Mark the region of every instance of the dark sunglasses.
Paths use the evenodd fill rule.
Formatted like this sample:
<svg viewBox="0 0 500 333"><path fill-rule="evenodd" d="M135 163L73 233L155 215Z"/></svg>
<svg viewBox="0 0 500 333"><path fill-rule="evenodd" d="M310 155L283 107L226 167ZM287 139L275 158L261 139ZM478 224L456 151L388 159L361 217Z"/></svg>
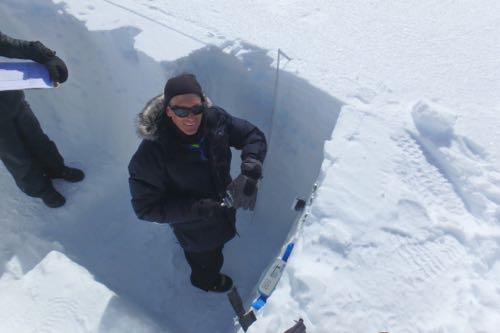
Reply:
<svg viewBox="0 0 500 333"><path fill-rule="evenodd" d="M190 108L183 107L177 106L169 106L173 113L174 112L176 116L183 118L188 116L190 112L194 115L197 115L203 113L204 109L204 107L201 103L200 105L196 105Z"/></svg>

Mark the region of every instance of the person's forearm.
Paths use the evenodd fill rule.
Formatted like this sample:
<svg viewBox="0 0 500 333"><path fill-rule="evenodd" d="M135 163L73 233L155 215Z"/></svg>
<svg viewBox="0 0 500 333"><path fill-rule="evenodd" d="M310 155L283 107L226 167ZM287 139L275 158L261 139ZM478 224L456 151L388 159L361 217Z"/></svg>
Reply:
<svg viewBox="0 0 500 333"><path fill-rule="evenodd" d="M11 58L30 59L30 54L29 49L31 46L30 42L18 39L12 38L0 32L0 56Z"/></svg>

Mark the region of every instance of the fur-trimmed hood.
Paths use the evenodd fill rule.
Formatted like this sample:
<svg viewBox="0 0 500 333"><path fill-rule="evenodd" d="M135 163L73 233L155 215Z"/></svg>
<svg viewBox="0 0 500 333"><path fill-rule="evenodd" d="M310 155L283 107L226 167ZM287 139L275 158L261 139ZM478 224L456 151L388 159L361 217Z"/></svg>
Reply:
<svg viewBox="0 0 500 333"><path fill-rule="evenodd" d="M153 141L158 140L159 136L158 129L158 122L165 108L164 103L164 95L160 94L151 99L145 106L142 111L138 115L136 121L136 129L139 137L145 140ZM208 97L204 96L204 103L206 107L211 107L212 103Z"/></svg>
<svg viewBox="0 0 500 333"><path fill-rule="evenodd" d="M136 119L136 129L139 136L143 139L147 140L154 141L158 139L158 121L165 107L164 104L164 98L163 94L161 94L156 96L149 101L138 115Z"/></svg>

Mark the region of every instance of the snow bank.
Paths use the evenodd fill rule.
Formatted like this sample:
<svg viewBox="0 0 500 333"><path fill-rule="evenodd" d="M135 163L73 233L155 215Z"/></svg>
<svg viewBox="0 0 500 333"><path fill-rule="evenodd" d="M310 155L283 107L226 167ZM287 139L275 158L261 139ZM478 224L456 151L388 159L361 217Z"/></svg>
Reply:
<svg viewBox="0 0 500 333"><path fill-rule="evenodd" d="M110 300L115 295L103 285L95 281L90 273L82 267L74 263L63 254L53 250L37 265L25 275L14 277L4 274L0 280L0 330L6 332L97 332L102 318ZM11 269L15 270L17 258L13 257L10 262Z"/></svg>
<svg viewBox="0 0 500 333"><path fill-rule="evenodd" d="M428 101L420 101L413 106L412 115L415 125L420 134L437 143L441 142L445 143L450 141L454 133L453 127L456 120L456 116L446 109L437 107Z"/></svg>
<svg viewBox="0 0 500 333"><path fill-rule="evenodd" d="M411 134L421 147L430 164L436 167L454 188L469 212L476 217L491 223L497 223L500 209L500 188L494 180L498 173L498 169L488 155L485 149L470 138L455 133L454 127L457 116L450 110L438 104L425 101L419 101L413 106L412 117L418 133Z"/></svg>
<svg viewBox="0 0 500 333"><path fill-rule="evenodd" d="M420 101L409 107L407 103L394 102L393 96L379 96L360 109L349 104L343 107L331 139L325 143L325 155L315 200L306 208L307 222L298 233L299 239L281 283L249 332L283 331L291 325L291 319L304 318L308 330L321 333L334 332L494 332L500 323L497 313L500 297L494 286L500 278L498 268L500 261L499 251L498 202L486 199L485 189L497 193L499 184L491 181L498 172L486 157L471 152L464 143L468 139L453 129L453 118L445 106ZM475 195L481 196L482 201L472 201ZM479 145L474 145L477 151L483 150Z"/></svg>

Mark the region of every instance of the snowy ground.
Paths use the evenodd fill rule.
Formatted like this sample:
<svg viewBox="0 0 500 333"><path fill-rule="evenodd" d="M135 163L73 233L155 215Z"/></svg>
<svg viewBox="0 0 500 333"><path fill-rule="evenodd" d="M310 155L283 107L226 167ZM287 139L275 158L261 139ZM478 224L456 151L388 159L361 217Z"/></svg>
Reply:
<svg viewBox="0 0 500 333"><path fill-rule="evenodd" d="M301 316L310 332L496 332L500 324L500 149L496 145L500 138L500 7L495 1L467 2L444 1L440 2L324 1L202 1L177 2L133 0L5 0L0 5L1 31L20 38L42 40L68 62L71 79L58 90L29 92L28 98L44 127L61 149L68 163L85 168L87 179L81 184L55 183L69 201L63 209L51 210L19 193L3 166L0 171L1 202L0 237L0 332L234 332L231 309L223 295L209 295L192 289L187 281L188 267L168 227L137 221L129 206L126 166L138 143L133 127L134 117L148 99L161 91L166 77L182 70L194 71L214 101L236 115L250 119L273 136L256 214L240 214L240 237L227 244L224 271L233 276L247 303L253 299L259 276L286 243L288 234L299 239L281 283L249 332L282 332ZM315 181L320 185L302 228L295 233L296 214L288 209L295 196L307 196ZM271 117L277 48L281 48L293 60L283 61L275 115Z"/></svg>

